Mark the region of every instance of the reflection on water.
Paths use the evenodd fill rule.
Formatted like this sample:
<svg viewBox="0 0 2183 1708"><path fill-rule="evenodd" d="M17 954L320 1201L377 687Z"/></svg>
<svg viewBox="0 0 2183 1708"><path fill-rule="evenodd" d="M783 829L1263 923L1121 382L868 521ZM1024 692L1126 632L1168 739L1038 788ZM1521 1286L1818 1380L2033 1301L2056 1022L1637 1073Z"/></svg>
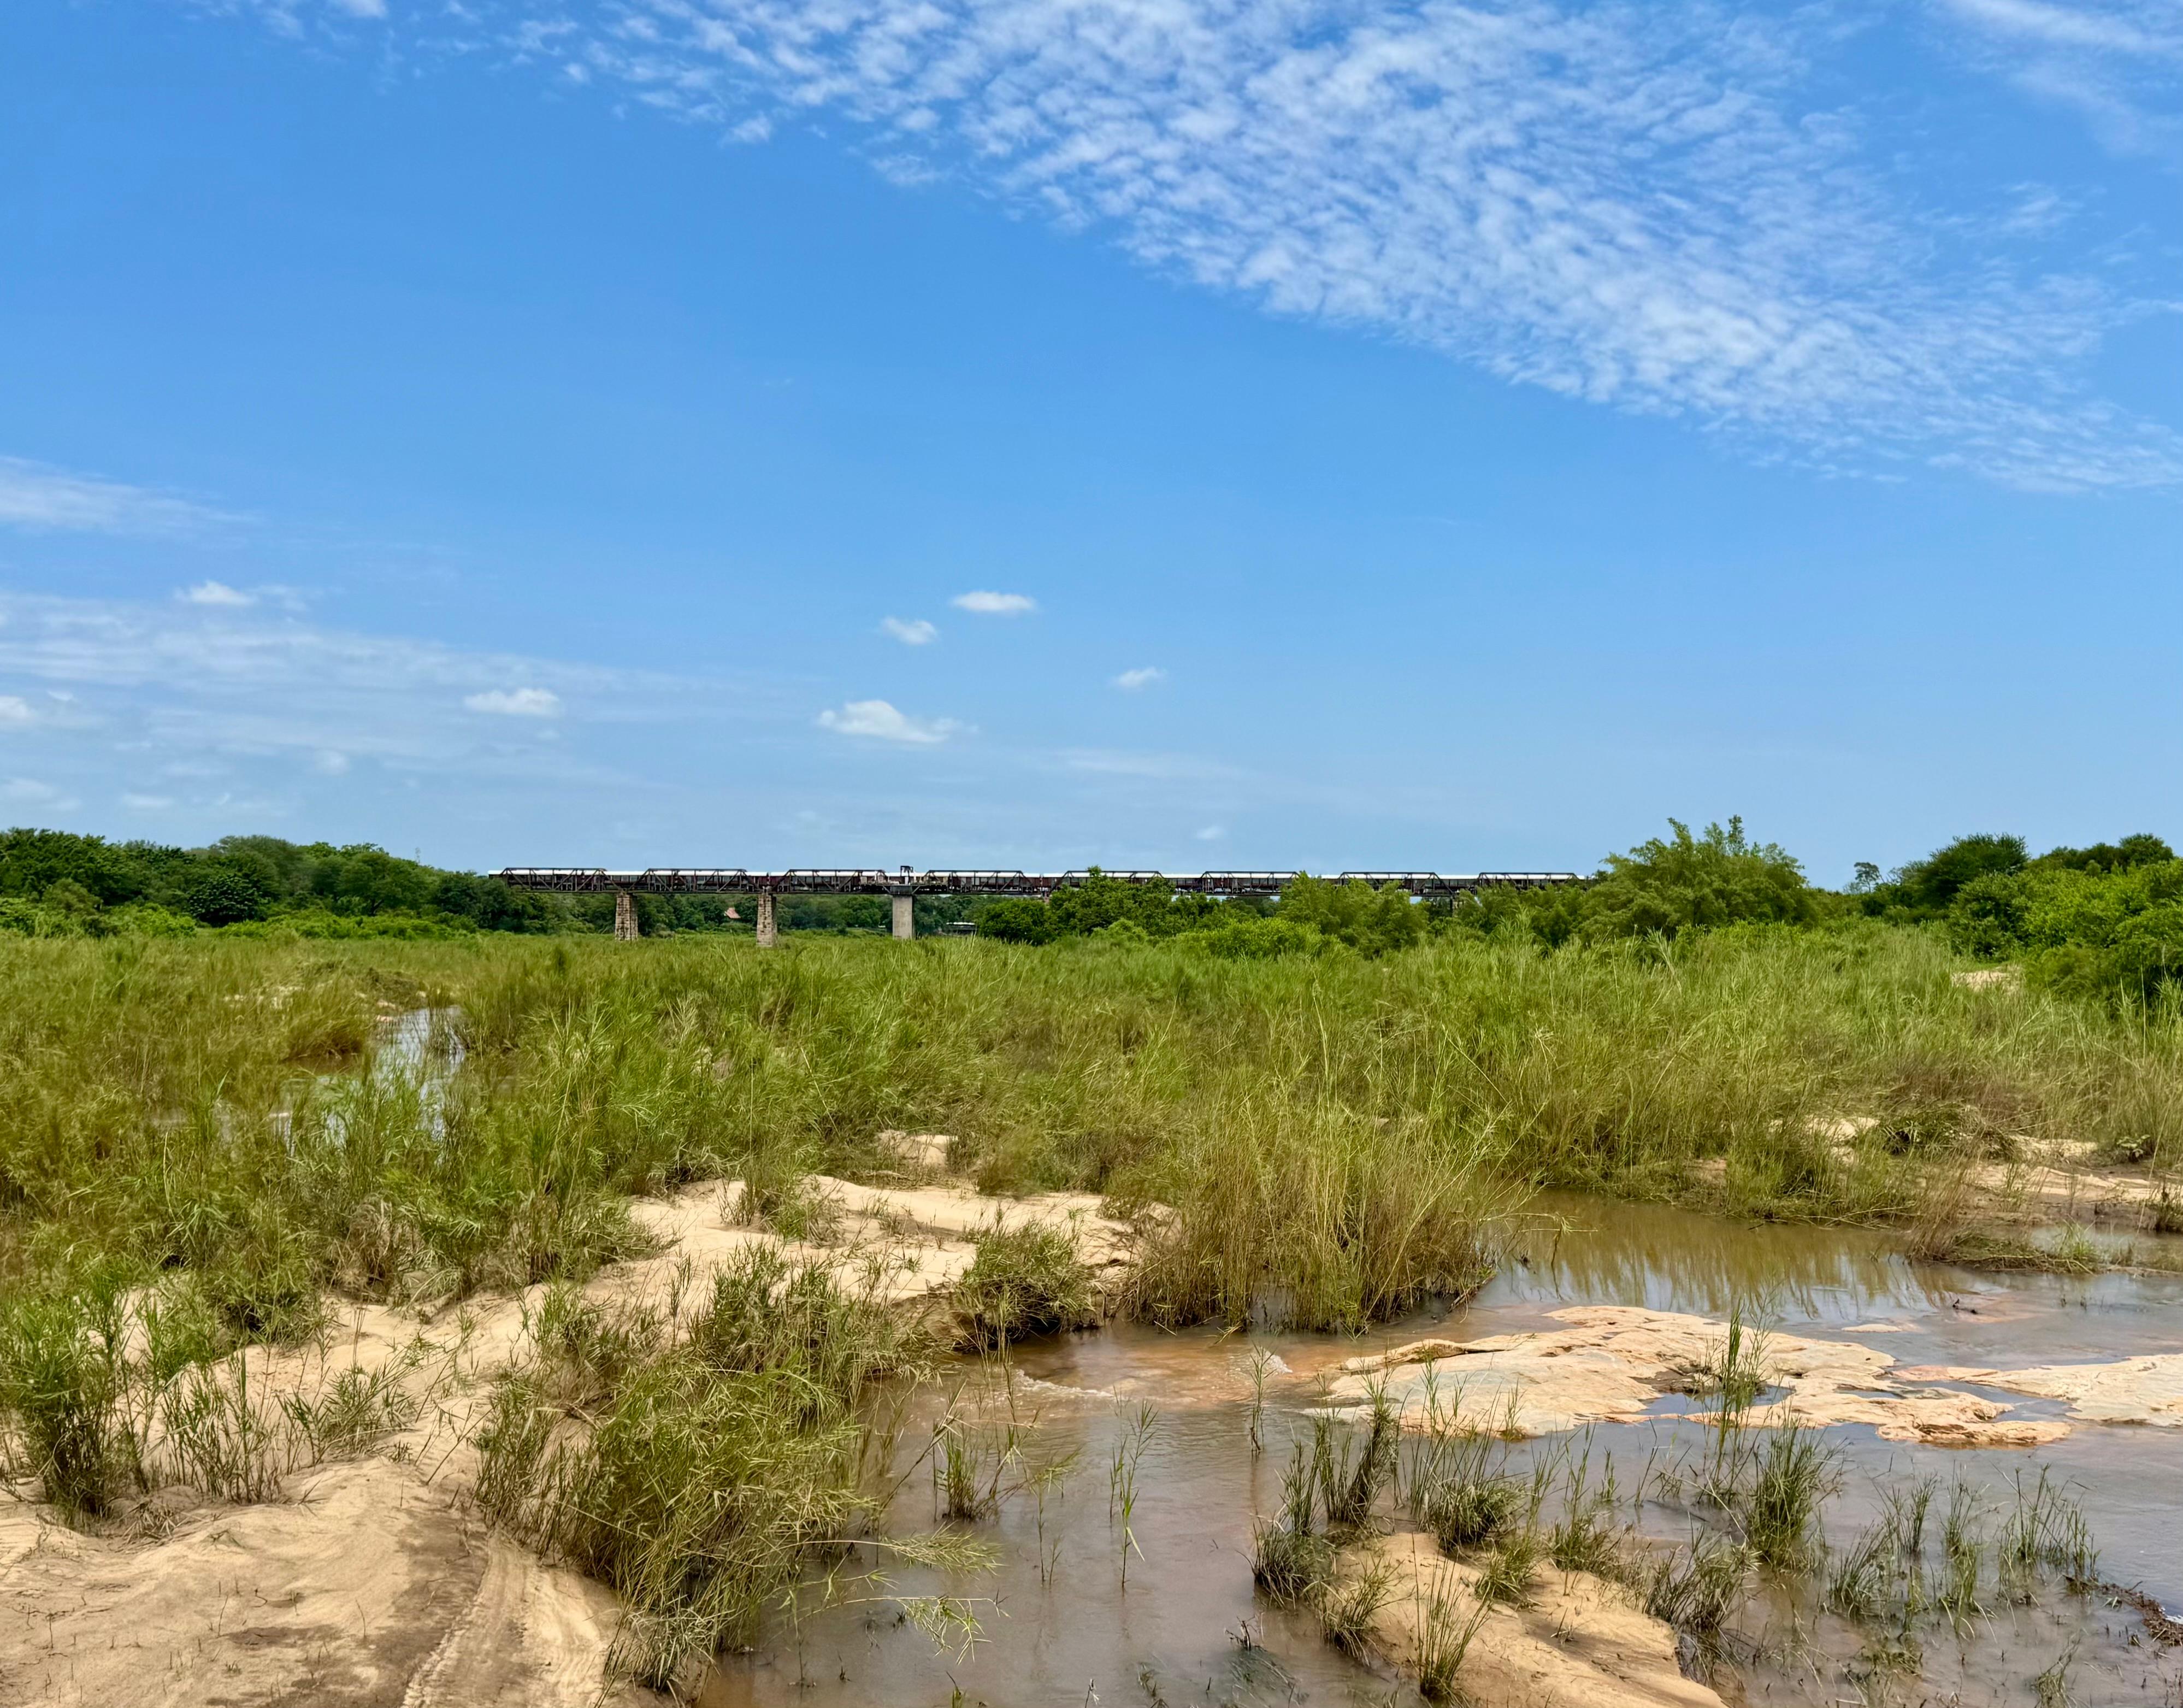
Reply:
<svg viewBox="0 0 2183 1708"><path fill-rule="evenodd" d="M1883 1236L1838 1230L1743 1227L1662 1208L1562 1199L1546 1206L1568 1224L1527 1242L1523 1260L1465 1305L1348 1340L1308 1335L1235 1337L1208 1329L1169 1334L1129 1324L1019 1349L1009 1376L970 1365L905 1399L890 1527L900 1533L930 1528L938 1520L928 1457L934 1425L953 1405L960 1427L997 1453L1013 1430L1019 1456L1002 1481L1019 1492L972 1527L1000 1551L997 1572L954 1581L903 1572L902 1594L979 1596L983 1639L969 1657L939 1654L880 1594L774 1632L759 1652L721 1661L702 1698L710 1705L1162 1704L1416 1704L1414 1691L1329 1649L1309 1616L1270 1608L1253 1597L1249 1573L1253 1516L1275 1510L1288 1441L1318 1399L1314 1373L1368 1347L1441 1332L1466 1338L1531 1328L1563 1305L1614 1303L1723 1316L1739 1304L1785 1328L1859 1338L1911 1363L2021 1366L2183 1349L2183 1283L2132 1277L1996 1277L1906 1262ZM1931 1638L1921 1674L1858 1683L1859 1633L1803 1603L1754 1604L1748 1635L1770 1650L1743 1666L1730 1699L1817 1705L1843 1700L2028 1704L2029 1680L2074 1643L2073 1700L2081 1705L2160 1702L2131 1614L2082 1596L2028 1608L1996 1605L1965 1641ZM2004 1495L2018 1472L2042 1462L2079 1487L2110 1578L2183 1602L2183 1432L2091 1427L2039 1455L1900 1446L1859 1428L1830 1432L1842 1490L1828 1510L1829 1542L1842 1548L1879 1512L1881 1490L1913 1476L1966 1477ZM1694 1426L1669 1417L1595 1432L1629 1487L1692 1442ZM1111 1497L1113 1460L1136 1407L1159 1409L1126 1529ZM1251 1446L1254 1348L1277 1360L1264 1392L1263 1454ZM1650 1534L1687 1535L1688 1514L1655 1503L1633 1511ZM1516 1448L1514 1465L1564 1449L1567 1438ZM2056 1403L2016 1399L2023 1416L2058 1415Z"/></svg>
<svg viewBox="0 0 2183 1708"><path fill-rule="evenodd" d="M1784 1326L1853 1322L1897 1312L1931 1310L1977 1282L1962 1271L1906 1262L1890 1238L1868 1231L1784 1224L1757 1228L1664 1206L1619 1203L1571 1194L1548 1194L1537 1200L1516 1258L1479 1296L1486 1306L1518 1301L1625 1305L1719 1316L1758 1306Z"/></svg>

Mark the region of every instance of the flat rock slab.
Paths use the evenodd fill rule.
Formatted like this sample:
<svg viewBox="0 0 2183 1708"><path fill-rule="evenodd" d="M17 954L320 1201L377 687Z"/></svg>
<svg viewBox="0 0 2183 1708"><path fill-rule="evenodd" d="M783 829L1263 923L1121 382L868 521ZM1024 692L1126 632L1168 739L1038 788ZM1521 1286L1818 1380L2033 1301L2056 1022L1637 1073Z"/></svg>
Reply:
<svg viewBox="0 0 2183 1708"><path fill-rule="evenodd" d="M1336 1404L1359 1405L1383 1388L1408 1428L1423 1429L1440 1421L1535 1435L1575 1429L1587 1423L1647 1421L1651 1405L1665 1394L1700 1392L1724 1357L1730 1326L1717 1318L1621 1306L1580 1306L1550 1312L1559 1329L1465 1340L1426 1339L1346 1363L1328 1393ZM1747 1332L1766 1381L1786 1392L1747 1414L1755 1426L1869 1424L1883 1438L1957 1446L2035 1446L2062 1438L2070 1427L2064 1421L2011 1419L2007 1404L1951 1389L1907 1385L1891 1354L1858 1343Z"/></svg>
<svg viewBox="0 0 2183 1708"><path fill-rule="evenodd" d="M1942 1380L1969 1383L2069 1402L2069 1416L2083 1421L2183 1427L2183 1354L2140 1355L2106 1363L2036 1366L2016 1371L1964 1366L1922 1366L1902 1372L1907 1379Z"/></svg>

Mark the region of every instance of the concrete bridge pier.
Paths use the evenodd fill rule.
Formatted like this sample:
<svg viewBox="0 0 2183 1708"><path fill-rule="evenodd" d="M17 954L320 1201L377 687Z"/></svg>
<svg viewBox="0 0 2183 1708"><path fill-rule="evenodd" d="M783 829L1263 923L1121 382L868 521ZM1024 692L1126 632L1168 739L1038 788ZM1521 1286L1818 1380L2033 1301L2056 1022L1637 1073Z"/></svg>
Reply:
<svg viewBox="0 0 2183 1708"><path fill-rule="evenodd" d="M772 891L760 891L757 897L756 933L757 947L768 949L776 948L778 940L775 909L775 896Z"/></svg>
<svg viewBox="0 0 2183 1708"><path fill-rule="evenodd" d="M617 941L636 941L640 934L635 897L629 890L618 889L615 893L614 936Z"/></svg>
<svg viewBox="0 0 2183 1708"><path fill-rule="evenodd" d="M897 890L892 893L892 934L895 939L909 940L914 937L914 893L905 890Z"/></svg>

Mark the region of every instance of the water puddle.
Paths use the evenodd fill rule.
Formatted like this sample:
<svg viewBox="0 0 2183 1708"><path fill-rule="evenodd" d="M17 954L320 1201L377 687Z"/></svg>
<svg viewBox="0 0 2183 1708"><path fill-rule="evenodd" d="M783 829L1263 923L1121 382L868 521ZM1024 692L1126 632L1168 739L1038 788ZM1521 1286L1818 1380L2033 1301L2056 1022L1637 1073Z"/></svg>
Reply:
<svg viewBox="0 0 2183 1708"><path fill-rule="evenodd" d="M935 1438L968 1444L973 1494L992 1483L999 1498L966 1528L998 1551L998 1570L953 1577L904 1569L892 1585L847 1589L851 1603L771 1630L761 1650L720 1661L700 1699L708 1705L1211 1704L1415 1704L1414 1689L1329 1646L1312 1615L1271 1607L1252 1590L1253 1518L1276 1511L1290 1441L1320 1410L1341 1364L1431 1336L1464 1342L1553 1331L1572 1306L1619 1306L1719 1317L1758 1301L1774 1331L1885 1351L1893 1367L1953 1366L1996 1371L2183 1352L2183 1278L2136 1276L1996 1276L1904 1261L1883 1237L1852 1232L1737 1226L1670 1210L1573 1199L1546 1206L1564 1218L1467 1305L1357 1337L1164 1333L1131 1324L1017 1349L1008 1369L969 1363L902 1397L890 1524L901 1534L930 1529L943 1515ZM1958 1638L1926 1631L1915 1666L1873 1653L1873 1637L1819 1610L1815 1587L1758 1594L1741 1617L1742 1660L1714 1682L1728 1702L2032 1704L2034 1679L2066 1654L2068 1701L2174 1708L2182 1661L2146 1638L2138 1613L2094 1594L1991 1607ZM2074 1421L2064 1438L2034 1450L1948 1448L1885 1439L1869 1424L1828 1429L1841 1489L1825 1511L1828 1544L1842 1551L1882 1510L1882 1492L1928 1476L1985 1485L1997 1509L2041 1465L2079 1497L2102 1552L2101 1577L2183 1605L2183 1430ZM1684 1396L1665 1394L1634 1421L1591 1427L1591 1452L1613 1455L1625 1490L1704 1439ZM885 1598L891 1593L974 1597L981 1637L967 1654L938 1650ZM2067 1401L1952 1381L1940 1385L2006 1402L2011 1419L2067 1421ZM1691 1516L1669 1501L1623 1505L1647 1536L1688 1536ZM1586 1438L1551 1433L1508 1448L1514 1469ZM842 1583L876 1563L860 1549Z"/></svg>

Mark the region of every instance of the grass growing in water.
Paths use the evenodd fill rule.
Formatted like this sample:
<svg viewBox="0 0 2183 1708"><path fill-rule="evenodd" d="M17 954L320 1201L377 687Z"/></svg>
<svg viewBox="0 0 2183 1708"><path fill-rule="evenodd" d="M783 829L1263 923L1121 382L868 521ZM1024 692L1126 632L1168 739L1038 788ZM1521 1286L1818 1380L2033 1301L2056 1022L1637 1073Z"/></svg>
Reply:
<svg viewBox="0 0 2183 1708"><path fill-rule="evenodd" d="M624 1674L661 1689L684 1679L730 1637L750 1634L768 1600L794 1590L808 1565L856 1538L871 1518L870 1501L858 1486L858 1402L871 1381L917 1357L900 1321L874 1296L848 1293L827 1272L758 1248L722 1272L686 1337L629 1366L586 1425L551 1403L536 1370L514 1374L501 1387L480 1444L480 1505L522 1540L564 1558L615 1588L625 1605L611 1662Z"/></svg>
<svg viewBox="0 0 2183 1708"><path fill-rule="evenodd" d="M997 1351L1016 1340L1088 1327L1097 1321L1090 1278L1069 1230L1030 1223L1008 1227L997 1221L975 1236L976 1256L953 1291L958 1344L962 1349L978 1352Z"/></svg>

